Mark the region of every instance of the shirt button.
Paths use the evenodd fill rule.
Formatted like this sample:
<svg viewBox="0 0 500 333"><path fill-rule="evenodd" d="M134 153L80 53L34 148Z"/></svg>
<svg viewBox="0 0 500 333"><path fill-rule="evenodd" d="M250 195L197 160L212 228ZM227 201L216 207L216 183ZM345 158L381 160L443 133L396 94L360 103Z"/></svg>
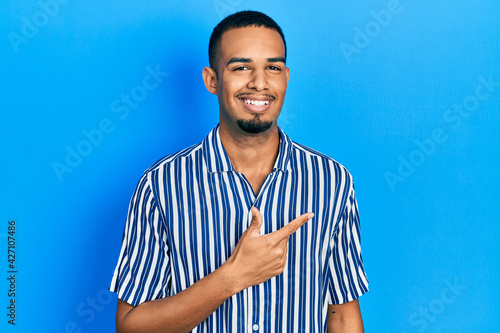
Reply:
<svg viewBox="0 0 500 333"><path fill-rule="evenodd" d="M259 325L258 324L254 324L252 327L254 331L257 331L259 329Z"/></svg>

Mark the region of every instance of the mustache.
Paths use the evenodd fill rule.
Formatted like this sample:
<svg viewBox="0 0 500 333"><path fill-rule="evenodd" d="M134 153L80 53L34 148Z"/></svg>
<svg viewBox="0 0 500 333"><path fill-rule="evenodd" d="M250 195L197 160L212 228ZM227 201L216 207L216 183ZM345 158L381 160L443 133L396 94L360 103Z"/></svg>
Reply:
<svg viewBox="0 0 500 333"><path fill-rule="evenodd" d="M242 93L235 96L238 98L245 97L265 97L269 98L273 100L277 99L276 98L274 95L268 94L264 94L246 93Z"/></svg>

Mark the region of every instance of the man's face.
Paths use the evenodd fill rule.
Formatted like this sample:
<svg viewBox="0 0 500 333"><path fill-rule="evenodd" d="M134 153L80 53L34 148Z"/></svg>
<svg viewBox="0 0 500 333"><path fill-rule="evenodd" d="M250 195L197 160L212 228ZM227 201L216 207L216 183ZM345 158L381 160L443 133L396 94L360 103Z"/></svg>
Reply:
<svg viewBox="0 0 500 333"><path fill-rule="evenodd" d="M245 27L226 31L221 38L218 66L217 93L219 101L221 124L227 125L229 130L254 134L264 132L275 126L283 104L287 87L289 75L289 69L285 67L285 50L283 41L278 32L272 29L261 27Z"/></svg>

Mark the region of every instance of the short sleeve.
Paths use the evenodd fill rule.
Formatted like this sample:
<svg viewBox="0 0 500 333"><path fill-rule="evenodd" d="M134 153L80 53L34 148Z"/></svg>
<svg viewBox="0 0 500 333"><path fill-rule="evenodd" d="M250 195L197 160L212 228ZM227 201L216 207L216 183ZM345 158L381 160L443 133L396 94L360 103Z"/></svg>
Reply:
<svg viewBox="0 0 500 333"><path fill-rule="evenodd" d="M356 299L368 291L368 283L363 264L360 242L360 227L358 209L353 186L351 185L351 190L345 206L339 218L330 241L330 254L328 272L328 304L342 304Z"/></svg>
<svg viewBox="0 0 500 333"><path fill-rule="evenodd" d="M167 297L169 293L171 276L170 271L169 250L164 222L157 201L154 197L148 174L144 174L139 182L131 200L127 220L123 234L121 250L109 290L116 293L119 298L134 306L150 300Z"/></svg>

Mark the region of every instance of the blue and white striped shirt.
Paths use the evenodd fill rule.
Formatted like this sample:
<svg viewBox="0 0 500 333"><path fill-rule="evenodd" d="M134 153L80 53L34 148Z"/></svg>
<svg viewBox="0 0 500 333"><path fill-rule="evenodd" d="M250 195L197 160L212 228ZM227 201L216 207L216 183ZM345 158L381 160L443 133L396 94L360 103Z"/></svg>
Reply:
<svg viewBox="0 0 500 333"><path fill-rule="evenodd" d="M228 259L251 220L250 207L256 206L263 215L262 233L270 233L279 229L303 213L311 211L316 216L290 236L287 262L283 273L261 284L248 288L229 298L209 317L192 332L326 332L327 304L341 304L357 298L368 290L368 283L363 266L360 243L360 230L357 207L352 179L346 168L330 158L302 145L293 142L279 129L281 139L279 153L272 173L268 175L257 196L243 174L234 170L221 142L217 125L202 142L161 159L144 173L131 200L120 255L110 288L121 299L135 306L147 301L175 295L218 268Z"/></svg>

